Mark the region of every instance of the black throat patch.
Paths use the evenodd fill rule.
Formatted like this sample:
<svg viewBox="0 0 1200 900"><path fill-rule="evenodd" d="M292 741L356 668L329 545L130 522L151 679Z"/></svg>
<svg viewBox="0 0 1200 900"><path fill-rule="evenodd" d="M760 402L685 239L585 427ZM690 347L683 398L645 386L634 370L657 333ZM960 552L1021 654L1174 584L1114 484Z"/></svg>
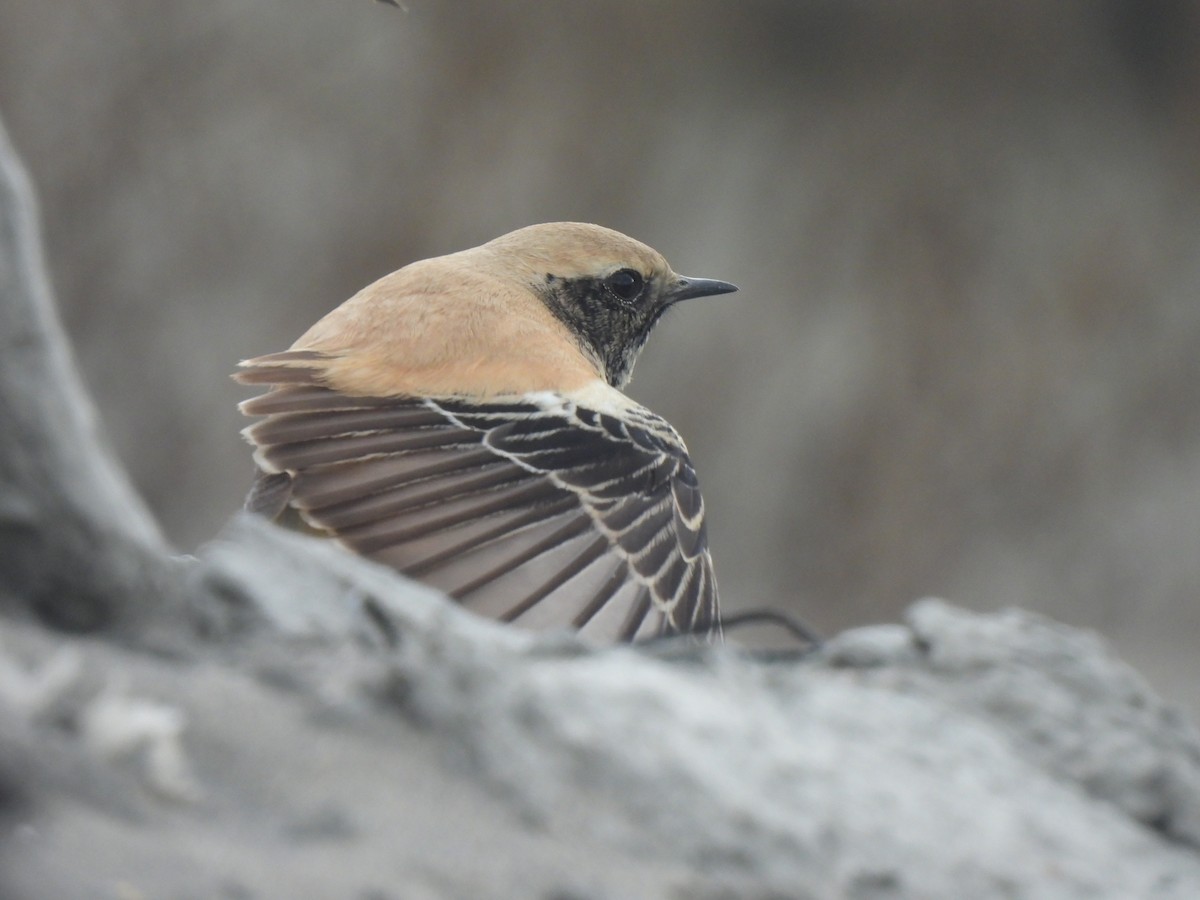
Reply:
<svg viewBox="0 0 1200 900"><path fill-rule="evenodd" d="M619 388L629 382L636 359L666 308L656 300L656 293L650 284L636 300L626 302L614 296L605 286L602 280L594 277L562 278L548 273L536 287L550 311L566 325L579 342L582 350L599 363L608 383Z"/></svg>

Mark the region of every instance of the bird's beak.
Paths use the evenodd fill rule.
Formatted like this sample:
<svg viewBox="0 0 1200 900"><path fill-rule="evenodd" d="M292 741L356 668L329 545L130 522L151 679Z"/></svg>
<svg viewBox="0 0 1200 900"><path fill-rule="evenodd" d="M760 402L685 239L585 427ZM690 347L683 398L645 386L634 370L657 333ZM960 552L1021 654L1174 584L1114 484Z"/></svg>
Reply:
<svg viewBox="0 0 1200 900"><path fill-rule="evenodd" d="M733 284L713 279L681 277L667 287L664 297L666 304L670 304L687 299L735 292L739 289Z"/></svg>

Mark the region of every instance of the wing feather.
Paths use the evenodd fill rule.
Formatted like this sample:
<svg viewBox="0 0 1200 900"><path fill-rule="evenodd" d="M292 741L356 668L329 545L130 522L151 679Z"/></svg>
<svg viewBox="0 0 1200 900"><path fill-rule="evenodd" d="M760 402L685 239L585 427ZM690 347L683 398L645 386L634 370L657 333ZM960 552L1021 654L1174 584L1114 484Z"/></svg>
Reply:
<svg viewBox="0 0 1200 900"><path fill-rule="evenodd" d="M577 517L572 520L562 524L552 532L525 547L518 552L507 554L506 558L450 593L456 599L464 599L499 578L510 573L541 556L562 546L565 541L578 536L590 530L590 523L583 517ZM514 618L537 601L533 598L539 591L535 591L527 595L506 614L504 618Z"/></svg>
<svg viewBox="0 0 1200 900"><path fill-rule="evenodd" d="M366 460L350 460L337 465L293 472L294 491L303 506L317 509L372 496L393 486L473 471L496 461L495 456L485 448L474 448L458 453L412 453Z"/></svg>
<svg viewBox="0 0 1200 900"><path fill-rule="evenodd" d="M451 471L439 477L425 477L412 480L382 491L321 508L320 515L328 528L338 531L383 520L389 517L412 509L514 485L526 484L536 480L540 477L516 467L499 463L485 467Z"/></svg>
<svg viewBox="0 0 1200 900"><path fill-rule="evenodd" d="M388 546L405 543L419 537L452 530L472 522L485 521L494 516L506 517L515 511L519 512L518 524L524 525L550 518L573 506L569 498L563 497L545 480L534 481L491 492L481 497L468 497L411 510L384 520L339 531L338 536L355 550L366 555ZM319 513L310 512L309 516L318 524L324 524Z"/></svg>
<svg viewBox="0 0 1200 900"><path fill-rule="evenodd" d="M266 393L242 402L238 409L245 414L254 416L312 411L331 412L337 410L348 410L384 407L394 403L392 398L369 398L338 394L316 384L279 386Z"/></svg>
<svg viewBox="0 0 1200 900"><path fill-rule="evenodd" d="M314 415L308 411L299 411L273 416L250 427L248 432L256 443L279 444L301 442L347 434L427 428L445 425L445 417L434 411L421 407L349 407L342 409L323 409L317 405L321 415Z"/></svg>
<svg viewBox="0 0 1200 900"><path fill-rule="evenodd" d="M625 565L621 564L612 568L608 577L594 592L571 621L572 626L582 630L599 618L598 614L607 607L611 609L618 608L618 604L609 605L609 601L622 589L630 585L640 588L638 584L629 580Z"/></svg>
<svg viewBox="0 0 1200 900"><path fill-rule="evenodd" d="M610 545L603 536L595 536L594 529L588 528L589 539L585 547L575 554L569 563L563 565L539 586L528 593L518 606L513 608L514 618L531 609L553 593L581 575L595 563L609 553Z"/></svg>
<svg viewBox="0 0 1200 900"><path fill-rule="evenodd" d="M643 590L631 606L628 613L617 634L617 640L628 642L633 641L637 636L651 610L651 601L649 591Z"/></svg>
<svg viewBox="0 0 1200 900"><path fill-rule="evenodd" d="M379 431L324 438L294 443L283 442L272 445L265 458L280 469L298 471L326 464L408 451L461 446L473 446L477 444L477 434L463 429L439 428L408 431Z"/></svg>
<svg viewBox="0 0 1200 900"><path fill-rule="evenodd" d="M256 487L258 508L269 514L290 502L311 525L329 532L350 548L436 586L478 613L530 627L573 627L601 639L630 641L661 634L698 632L718 639L717 595L705 533L703 500L687 450L667 423L642 408L595 409L564 395L543 393L476 404L462 399L355 397L334 392L321 383L319 355L302 350L250 360L236 377L243 383L272 386L269 391L240 405L245 414L264 417L245 431L264 470Z"/></svg>

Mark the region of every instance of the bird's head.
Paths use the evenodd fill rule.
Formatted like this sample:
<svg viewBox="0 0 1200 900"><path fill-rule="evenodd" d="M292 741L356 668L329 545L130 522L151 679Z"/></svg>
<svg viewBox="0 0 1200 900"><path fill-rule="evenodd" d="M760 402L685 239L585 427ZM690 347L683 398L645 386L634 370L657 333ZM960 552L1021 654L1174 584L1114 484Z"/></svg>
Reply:
<svg viewBox="0 0 1200 900"><path fill-rule="evenodd" d="M606 381L618 389L629 382L635 362L650 333L668 307L681 300L736 291L735 285L716 280L681 276L674 272L659 252L616 231L591 224L575 223L551 223L526 227L500 237L479 248L524 280L554 314L575 336L585 354L594 361Z"/></svg>

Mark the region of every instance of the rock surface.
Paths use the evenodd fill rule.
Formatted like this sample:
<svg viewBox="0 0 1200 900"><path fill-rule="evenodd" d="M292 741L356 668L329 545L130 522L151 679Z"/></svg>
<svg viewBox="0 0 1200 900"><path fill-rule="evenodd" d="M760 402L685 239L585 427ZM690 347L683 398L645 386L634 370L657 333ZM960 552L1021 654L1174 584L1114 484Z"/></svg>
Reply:
<svg viewBox="0 0 1200 900"><path fill-rule="evenodd" d="M31 623L5 623L0 671L0 755L5 811L4 897L896 897L1193 897L1200 894L1200 740L1194 730L1095 638L1016 610L982 617L930 600L914 606L905 624L848 631L812 657L764 659L733 647L592 648L566 636L536 637L477 620L433 594L329 546L241 517L186 570L197 599L178 618L175 640L117 641L100 635L66 638Z"/></svg>

